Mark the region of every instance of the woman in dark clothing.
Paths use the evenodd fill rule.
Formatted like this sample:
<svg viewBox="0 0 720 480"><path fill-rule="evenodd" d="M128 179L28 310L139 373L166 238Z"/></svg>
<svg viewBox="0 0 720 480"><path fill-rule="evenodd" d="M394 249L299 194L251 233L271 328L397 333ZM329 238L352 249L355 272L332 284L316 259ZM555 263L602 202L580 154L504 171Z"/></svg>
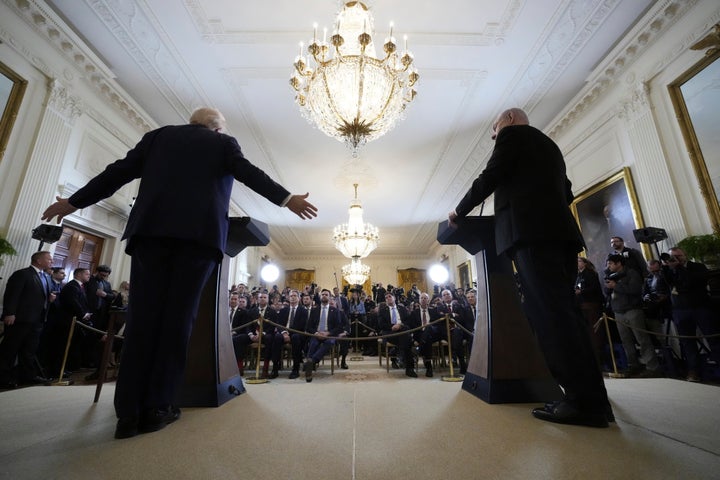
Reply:
<svg viewBox="0 0 720 480"><path fill-rule="evenodd" d="M590 330L595 356L600 366L603 366L602 353L605 342L605 334L603 325L595 326L602 314L604 299L598 273L591 261L583 257L578 257L578 272L575 287L576 300L580 308Z"/></svg>

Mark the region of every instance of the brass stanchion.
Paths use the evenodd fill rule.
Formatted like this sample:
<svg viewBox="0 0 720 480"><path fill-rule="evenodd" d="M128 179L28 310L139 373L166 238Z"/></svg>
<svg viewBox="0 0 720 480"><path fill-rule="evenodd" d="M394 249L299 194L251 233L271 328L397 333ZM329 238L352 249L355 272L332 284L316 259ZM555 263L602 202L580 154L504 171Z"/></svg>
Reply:
<svg viewBox="0 0 720 480"><path fill-rule="evenodd" d="M76 320L73 316L70 327L63 360L59 374L59 379L55 382L51 383L52 386L66 386L74 384L72 380L62 380L71 343L74 331Z"/></svg>
<svg viewBox="0 0 720 480"><path fill-rule="evenodd" d="M452 344L450 326L450 319L449 315L446 315L446 328L447 332L448 352L450 372L450 376L442 376L441 379L442 381L453 382L458 382L463 380L465 376L455 376L454 371L452 360Z"/></svg>
<svg viewBox="0 0 720 480"><path fill-rule="evenodd" d="M356 317L354 322L355 326L355 346L353 352L353 353L357 353L359 351L358 342L358 322L359 324L357 317ZM363 361L364 357L361 355L354 355L350 357L350 361Z"/></svg>
<svg viewBox="0 0 720 480"><path fill-rule="evenodd" d="M615 358L614 353L614 348L610 332L606 313L603 311L602 318L604 323L611 359L613 371L607 375L611 378L623 378L626 376L618 372Z"/></svg>
<svg viewBox="0 0 720 480"><path fill-rule="evenodd" d="M256 374L254 377L250 377L245 380L247 384L260 384L267 383L269 379L260 377L260 371L261 351L263 339L263 327L264 319L262 315L258 319L259 326L258 329L258 342L256 362Z"/></svg>

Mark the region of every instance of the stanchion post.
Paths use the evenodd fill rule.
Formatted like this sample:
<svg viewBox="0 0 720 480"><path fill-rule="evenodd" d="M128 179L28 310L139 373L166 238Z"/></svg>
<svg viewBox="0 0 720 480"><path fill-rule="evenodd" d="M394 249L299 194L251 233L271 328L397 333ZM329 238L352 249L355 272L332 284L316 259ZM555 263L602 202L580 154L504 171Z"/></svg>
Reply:
<svg viewBox="0 0 720 480"><path fill-rule="evenodd" d="M101 363L98 367L98 377L94 399L94 403L98 402L101 391L106 378L107 367L109 360L110 353L112 350L115 334L114 333L114 327L115 315L110 313L108 320L106 337L103 349Z"/></svg>
<svg viewBox="0 0 720 480"><path fill-rule="evenodd" d="M55 386L67 386L73 383L71 380L63 381L63 377L69 352L69 350L74 332L75 325L76 321L76 317L73 317L71 322L67 341L63 359L58 379L58 380L50 385Z"/></svg>
<svg viewBox="0 0 720 480"><path fill-rule="evenodd" d="M448 352L450 372L450 376L442 376L441 379L442 381L453 382L458 382L463 380L465 378L462 376L455 376L454 371L452 360L452 344L450 326L450 317L446 313L446 328L447 332Z"/></svg>
<svg viewBox="0 0 720 480"><path fill-rule="evenodd" d="M260 316L258 319L259 328L258 326L258 337L259 337L257 350L256 365L256 373L255 377L250 377L246 379L246 383L251 384L260 384L267 383L269 379L260 377L260 367L261 351L263 339L263 329L264 317Z"/></svg>
<svg viewBox="0 0 720 480"><path fill-rule="evenodd" d="M614 354L614 347L611 336L608 323L607 314L603 312L602 316L605 328L610 353L613 372L608 374L610 377L615 378L622 377L623 375L619 373L617 369L616 360Z"/></svg>

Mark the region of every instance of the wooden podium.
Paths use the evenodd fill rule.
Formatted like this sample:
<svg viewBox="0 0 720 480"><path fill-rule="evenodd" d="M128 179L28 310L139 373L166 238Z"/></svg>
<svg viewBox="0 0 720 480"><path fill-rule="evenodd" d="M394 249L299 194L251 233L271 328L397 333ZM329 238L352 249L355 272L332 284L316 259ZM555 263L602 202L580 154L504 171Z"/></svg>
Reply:
<svg viewBox="0 0 720 480"><path fill-rule="evenodd" d="M187 365L182 386L175 403L181 407L217 407L245 391L238 369L232 342L228 312L228 269L230 258L235 256L247 246L263 246L269 243L268 225L248 217L230 218L230 227L225 255L221 264L216 267L203 290L197 317L190 340Z"/></svg>
<svg viewBox="0 0 720 480"><path fill-rule="evenodd" d="M518 403L543 402L562 399L562 392L549 372L521 306L511 261L504 255L497 256L495 247L494 216L461 218L456 229L446 221L439 223L437 239L443 245L459 245L473 255L477 269L477 316L471 354L462 388L489 403Z"/></svg>

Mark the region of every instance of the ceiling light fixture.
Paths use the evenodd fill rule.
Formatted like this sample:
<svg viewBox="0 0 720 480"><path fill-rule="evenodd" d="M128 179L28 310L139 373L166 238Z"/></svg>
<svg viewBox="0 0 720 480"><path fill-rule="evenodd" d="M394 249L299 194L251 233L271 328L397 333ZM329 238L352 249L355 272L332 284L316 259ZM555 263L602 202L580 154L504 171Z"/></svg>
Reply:
<svg viewBox="0 0 720 480"><path fill-rule="evenodd" d="M307 48L307 59L300 42L300 52L294 63L295 71L289 82L296 92L295 99L305 117L326 134L346 143L356 157L360 146L387 133L403 115L406 105L413 100L416 94L414 87L420 75L412 65L414 56L407 48L407 36L404 37L404 51L399 55L393 34L393 23L383 46L385 57L378 60L373 41L374 28L373 17L365 3L358 1L348 1L337 15L329 44L327 40L327 27L323 31L323 40L318 42L316 23L314 27L313 38ZM314 63L310 67L310 57Z"/></svg>
<svg viewBox="0 0 720 480"><path fill-rule="evenodd" d="M348 210L349 216L348 222L335 227L333 233L333 240L337 249L345 256L349 258L363 258L369 255L377 246L379 238L379 232L377 228L370 224L363 221L363 210L360 202L357 197L357 191L358 183L354 184L355 193L355 197Z"/></svg>
<svg viewBox="0 0 720 480"><path fill-rule="evenodd" d="M363 265L359 257L356 257L352 259L351 263L346 265L341 268L343 278L351 285L363 285L368 279L371 269L368 265Z"/></svg>

